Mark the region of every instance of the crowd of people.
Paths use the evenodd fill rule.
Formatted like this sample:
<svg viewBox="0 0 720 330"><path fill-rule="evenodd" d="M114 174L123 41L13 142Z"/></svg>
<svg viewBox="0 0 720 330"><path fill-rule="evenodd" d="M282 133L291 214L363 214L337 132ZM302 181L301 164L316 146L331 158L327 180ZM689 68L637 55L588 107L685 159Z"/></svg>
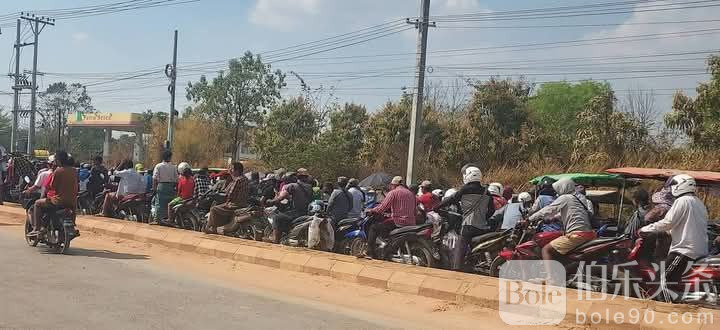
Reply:
<svg viewBox="0 0 720 330"><path fill-rule="evenodd" d="M236 210L244 208L251 203L260 203L265 206L284 206L274 218L270 240L277 244L292 220L307 214L310 203L316 199L325 201L328 217L335 223L343 219L369 216L379 218L369 228L367 241L372 242L399 227L412 226L425 222L427 212L451 208L461 214L462 220L452 264L455 270L463 264L464 252L472 238L497 230L513 228L521 221L540 222L544 231L561 230L564 234L542 248L542 257L546 260L557 260L578 246L597 237L592 221L597 210L586 196L584 187L569 179L555 181L548 177L544 178L533 192L515 192L499 183L484 184L482 171L474 165L464 166L461 171L463 185L458 189L436 190L427 179L418 185L407 185L401 176L394 176L383 190L360 187L356 178L339 177L334 183L320 184L305 168L293 172L279 169L262 176L256 172L245 173L242 163L232 162L227 170L210 175L206 167L195 173L188 163L172 164L172 152L166 151L161 162L144 172L143 165L126 160L110 171L103 164L102 158L96 157L92 163L75 168L74 162L66 152L58 151L37 175L33 184L28 185L25 194L40 193L42 197L34 205L33 231L28 235L37 235L43 228L40 220L44 211L60 208L76 208L78 191L82 189L94 193L101 193L111 179L117 180L117 192L106 195L100 215L109 216L116 204L126 195L152 193L152 224L171 224L175 221L173 211L176 205L193 201L212 190L225 192L225 200L210 208L208 222L204 232L215 235L218 228L232 222ZM640 235L653 242L647 253L654 253L656 258L664 258L668 266L662 275L664 281L677 281L689 263L708 254L707 233L708 215L706 207L696 195L696 181L688 175L677 175L666 182L662 189L651 195L640 187L634 192L632 200L636 210L624 230L631 235ZM364 257L375 258L375 244L369 244ZM669 246L667 255L661 252L663 246ZM549 261L546 273L551 274Z"/></svg>

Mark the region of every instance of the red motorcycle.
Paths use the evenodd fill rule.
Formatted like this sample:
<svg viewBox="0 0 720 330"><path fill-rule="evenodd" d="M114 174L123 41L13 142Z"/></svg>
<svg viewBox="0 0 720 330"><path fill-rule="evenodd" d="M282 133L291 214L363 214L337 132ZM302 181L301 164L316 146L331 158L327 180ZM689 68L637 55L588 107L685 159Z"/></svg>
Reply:
<svg viewBox="0 0 720 330"><path fill-rule="evenodd" d="M720 307L720 255L703 258L694 262L683 276L680 283L669 283L668 288L679 295L674 297L674 302L702 305L714 308ZM644 244L646 239L640 237L635 242L634 246L628 255L626 263L618 265L620 271L626 273L622 276L629 281L621 284L627 286L627 293L639 298L648 299L658 296L660 287L659 270L665 266L652 262Z"/></svg>
<svg viewBox="0 0 720 330"><path fill-rule="evenodd" d="M592 265L605 265L607 269L612 269L613 265L626 260L626 256L632 246L632 240L627 236L619 237L604 237L595 239L580 245L564 256L560 262L564 265L567 276L567 286L595 291L599 291L603 288L594 285L594 283L605 283L605 274L590 273L591 276L600 276L604 278L592 279L581 279L578 283L576 276L580 274L588 274L583 266ZM510 260L542 260L541 249L555 239L563 235L563 231L543 232L536 231L540 222L532 223L523 221L518 223L513 234L508 241L508 245L503 249L493 261L490 267L491 276L499 277L501 267ZM517 278L529 279L526 273L531 270L521 269L511 269L510 271L516 273ZM600 271L602 267L590 267L591 271Z"/></svg>

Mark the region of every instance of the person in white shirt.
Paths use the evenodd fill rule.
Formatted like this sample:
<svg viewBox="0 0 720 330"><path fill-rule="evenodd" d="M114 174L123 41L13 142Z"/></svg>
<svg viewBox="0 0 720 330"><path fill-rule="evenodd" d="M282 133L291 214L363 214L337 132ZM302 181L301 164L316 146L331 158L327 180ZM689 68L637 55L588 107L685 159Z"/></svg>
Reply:
<svg viewBox="0 0 720 330"><path fill-rule="evenodd" d="M33 185L27 188L24 192L25 195L29 195L39 190L41 198L45 198L47 190L49 183L49 178L52 174L55 167L54 164L54 155L51 155L48 159L47 167L39 171L35 181Z"/></svg>
<svg viewBox="0 0 720 330"><path fill-rule="evenodd" d="M359 187L359 183L358 179L353 178L348 181L348 191L352 197L352 205L350 210L348 213L348 218L361 218L366 198L365 194Z"/></svg>
<svg viewBox="0 0 720 330"><path fill-rule="evenodd" d="M674 301L673 292L668 288L668 284L679 283L682 277L687 270L689 264L708 254L707 233L708 213L704 204L695 194L697 188L695 179L687 174L681 174L673 177L670 184L671 194L677 198L663 219L648 225L640 229L641 237L645 233L669 232L672 240L668 255L665 261L665 265L660 267L660 288L663 300L668 303Z"/></svg>
<svg viewBox="0 0 720 330"><path fill-rule="evenodd" d="M113 175L121 179L118 184L118 188L115 194L109 193L105 195L105 199L103 203L102 212L99 216L111 216L113 210L118 202L119 202L126 196L130 195L143 194L145 191L145 187L141 175L135 171L132 160L126 158L118 168Z"/></svg>
<svg viewBox="0 0 720 330"><path fill-rule="evenodd" d="M163 161L155 166L153 172L153 190L155 193L152 210L154 220L149 224L159 224L159 221L167 218L167 206L176 196L176 191L178 179L178 170L176 165L172 164L172 152L166 150L163 154Z"/></svg>

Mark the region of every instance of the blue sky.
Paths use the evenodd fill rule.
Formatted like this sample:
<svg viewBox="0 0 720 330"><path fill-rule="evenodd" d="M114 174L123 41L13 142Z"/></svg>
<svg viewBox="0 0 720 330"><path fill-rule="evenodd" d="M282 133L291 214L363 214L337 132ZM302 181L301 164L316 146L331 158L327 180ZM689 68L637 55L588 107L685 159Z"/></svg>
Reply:
<svg viewBox="0 0 720 330"><path fill-rule="evenodd" d="M183 86L197 79L204 69L211 77L221 66L202 66L203 70L186 70L202 62L227 59L249 50L260 53L355 30L396 19L417 16L419 0L371 0L359 1L325 0L204 0L199 2L99 16L57 21L56 26L47 27L40 36L39 70L49 73L41 79L41 91L54 81L97 83L104 80L91 79L99 73L112 73L162 67L171 60L173 29L179 29L179 81L178 110L187 105ZM720 6L673 11L643 12L639 4L634 11L618 15L542 20L503 21L486 23L468 22L440 22L429 34L428 81L449 84L458 77L485 79L491 75L516 76L524 73L532 81L622 78L609 80L621 98L626 88L655 89L659 111L669 110L672 88L688 89L709 77L704 75L678 77L632 78L651 74L624 71L664 68L700 71L704 69L702 55L687 55L682 61L653 62L640 59L593 62L603 58L720 49L720 33L632 42L523 50L491 47L591 38L605 38L717 28L719 22L707 22L659 25L644 25L636 23L687 20L711 20L720 17ZM402 93L401 87L412 87L416 35L413 29L354 46L302 58L271 64L284 71L294 70L313 88L335 86L334 94L340 102L353 101L366 104L371 111ZM87 87L98 111L119 111L168 110L168 98L164 74ZM597 3L602 1L556 0L552 1L432 0L431 15L477 13ZM0 14L15 12L94 5L100 2L83 0L69 1L25 0L0 2ZM0 37L0 64L10 65L15 28L3 28ZM557 25L598 24L588 27L508 28L508 26ZM31 47L25 47L20 68L31 69ZM288 75L288 87L284 95L297 95L298 80ZM7 109L12 108L12 98L0 95L0 103ZM475 51L443 52L443 50L474 47ZM7 79L0 91L10 91L11 80ZM584 61L566 62L562 59L593 57Z"/></svg>

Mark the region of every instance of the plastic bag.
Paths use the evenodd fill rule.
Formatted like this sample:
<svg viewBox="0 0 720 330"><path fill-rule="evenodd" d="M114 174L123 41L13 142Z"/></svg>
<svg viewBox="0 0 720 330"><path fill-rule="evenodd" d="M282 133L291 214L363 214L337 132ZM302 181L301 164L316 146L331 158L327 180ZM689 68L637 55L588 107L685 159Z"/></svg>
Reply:
<svg viewBox="0 0 720 330"><path fill-rule="evenodd" d="M315 216L314 215L308 230L308 237L307 244L308 248L329 251L333 250L334 244L334 231L331 224L327 219Z"/></svg>

